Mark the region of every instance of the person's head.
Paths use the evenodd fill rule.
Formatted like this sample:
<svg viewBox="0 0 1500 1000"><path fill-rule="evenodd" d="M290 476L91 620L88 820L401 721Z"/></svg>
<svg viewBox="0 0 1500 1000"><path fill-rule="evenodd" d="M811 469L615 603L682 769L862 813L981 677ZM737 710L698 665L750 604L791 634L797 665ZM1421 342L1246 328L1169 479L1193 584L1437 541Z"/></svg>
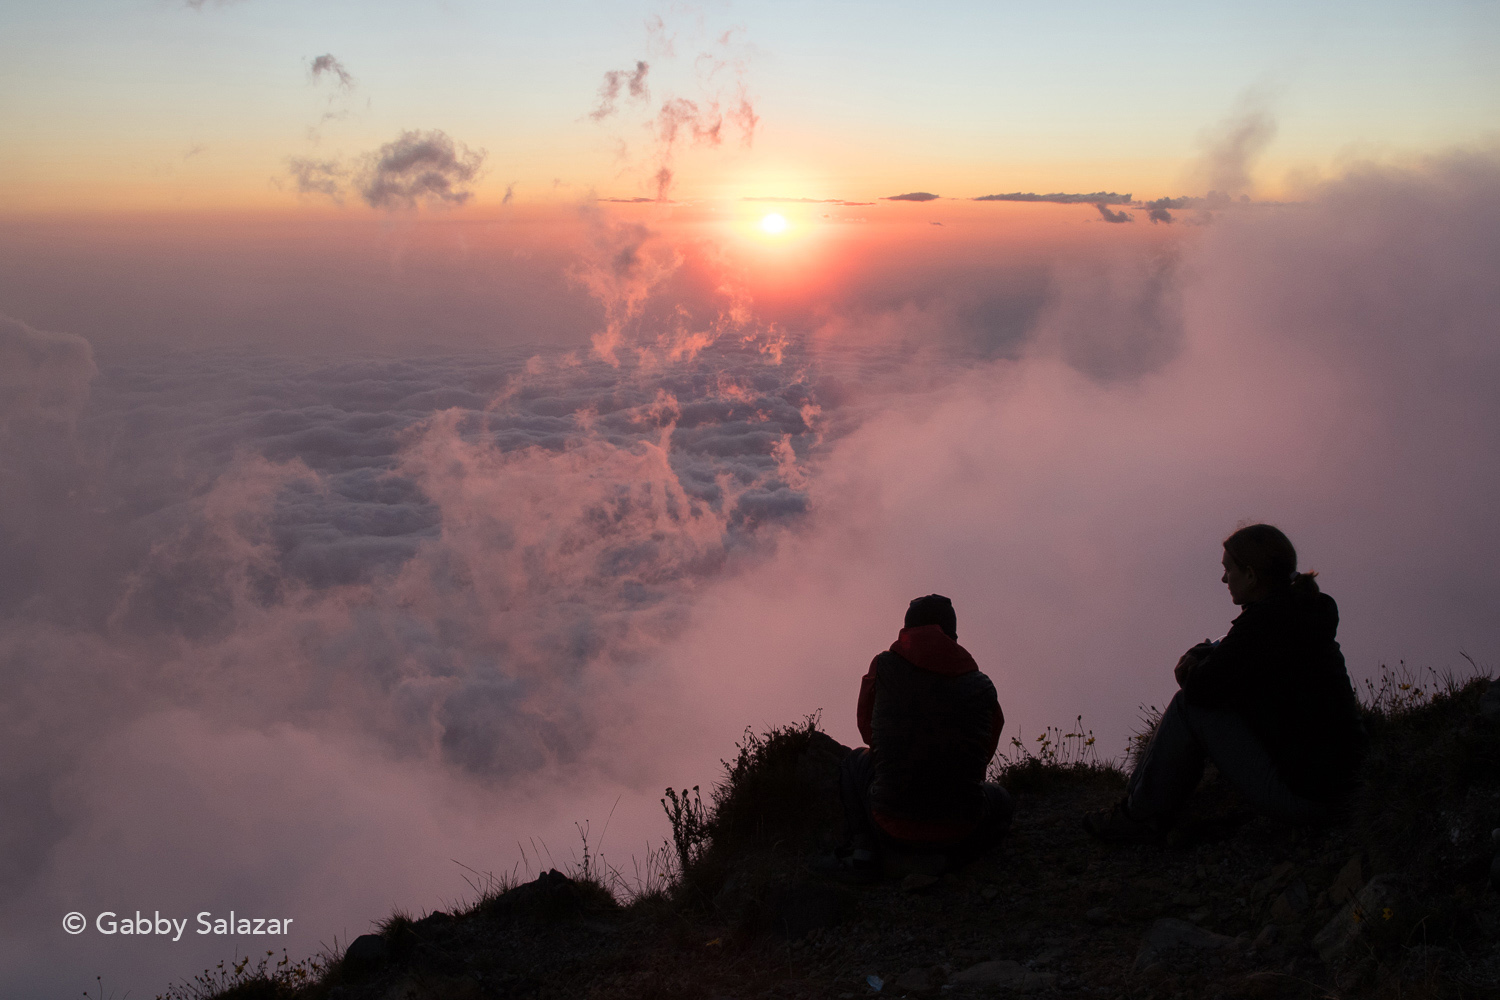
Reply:
<svg viewBox="0 0 1500 1000"><path fill-rule="evenodd" d="M1223 582L1228 586L1232 601L1237 605L1243 606L1269 597L1287 588L1317 592L1316 573L1297 573L1297 552L1285 534L1275 527L1267 524L1253 524L1238 529L1223 541Z"/></svg>
<svg viewBox="0 0 1500 1000"><path fill-rule="evenodd" d="M931 594L911 600L905 615L904 628L912 628L927 625L938 625L949 638L956 640L956 614L950 599L941 595Z"/></svg>

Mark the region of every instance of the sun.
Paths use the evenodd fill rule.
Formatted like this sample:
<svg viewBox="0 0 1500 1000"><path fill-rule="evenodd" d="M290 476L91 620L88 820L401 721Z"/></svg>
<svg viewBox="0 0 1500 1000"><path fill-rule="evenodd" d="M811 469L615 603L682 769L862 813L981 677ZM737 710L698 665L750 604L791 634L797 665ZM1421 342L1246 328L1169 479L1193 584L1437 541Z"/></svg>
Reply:
<svg viewBox="0 0 1500 1000"><path fill-rule="evenodd" d="M772 235L781 234L787 227L787 221L782 215L775 213L764 216L760 221L760 228L765 232Z"/></svg>

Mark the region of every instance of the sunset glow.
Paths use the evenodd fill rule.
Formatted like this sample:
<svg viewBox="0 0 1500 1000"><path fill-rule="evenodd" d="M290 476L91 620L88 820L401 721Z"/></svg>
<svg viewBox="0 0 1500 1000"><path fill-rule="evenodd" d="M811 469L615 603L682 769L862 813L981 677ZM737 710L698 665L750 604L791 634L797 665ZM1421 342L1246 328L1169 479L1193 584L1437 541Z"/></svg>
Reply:
<svg viewBox="0 0 1500 1000"><path fill-rule="evenodd" d="M284 944L295 960L399 911L422 914L466 895L462 872L530 872L532 838L563 857L587 821L620 872L670 837L659 789L713 785L745 730L818 713L829 736L853 746L860 676L918 594L951 595L965 646L997 685L1009 741L1082 716L1109 756L1124 750L1139 704L1167 704L1180 650L1229 628L1219 544L1238 522L1279 522L1341 605L1339 638L1356 682L1400 660L1441 671L1500 662L1500 570L1474 554L1500 548L1500 370L1493 261L1500 260L1500 5L1439 0L1344 8L1300 4L868 5L632 6L261 0L11 1L0 17L0 667L7 684L2 815L15 818L0 869L0 981L20 996L153 995L234 953L222 938L128 941L58 928L69 910L273 913L297 918Z"/></svg>

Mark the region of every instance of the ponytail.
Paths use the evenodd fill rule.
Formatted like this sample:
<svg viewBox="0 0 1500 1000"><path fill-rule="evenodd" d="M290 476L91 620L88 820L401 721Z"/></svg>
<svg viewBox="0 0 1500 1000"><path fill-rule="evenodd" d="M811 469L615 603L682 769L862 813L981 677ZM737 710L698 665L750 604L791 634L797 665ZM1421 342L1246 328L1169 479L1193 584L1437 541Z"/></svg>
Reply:
<svg viewBox="0 0 1500 1000"><path fill-rule="evenodd" d="M1315 579L1318 574L1314 571L1293 573L1290 583L1290 591L1300 596L1311 596L1320 593L1320 589Z"/></svg>

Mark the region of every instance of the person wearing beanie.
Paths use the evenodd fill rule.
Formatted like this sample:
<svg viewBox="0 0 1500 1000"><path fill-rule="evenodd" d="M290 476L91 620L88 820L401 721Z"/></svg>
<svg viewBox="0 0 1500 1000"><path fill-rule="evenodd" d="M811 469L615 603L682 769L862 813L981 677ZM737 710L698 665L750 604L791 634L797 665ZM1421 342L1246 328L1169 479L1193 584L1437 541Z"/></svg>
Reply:
<svg viewBox="0 0 1500 1000"><path fill-rule="evenodd" d="M841 771L841 792L849 837L847 851L837 861L855 881L872 881L878 876L882 852L892 850L942 855L949 866L963 863L993 846L1008 827L1015 806L1005 789L984 780L1005 721L993 684L957 640L956 612L949 597L933 594L911 600L896 642L875 657L862 680L857 705L857 727L867 746L855 749L844 760Z"/></svg>

